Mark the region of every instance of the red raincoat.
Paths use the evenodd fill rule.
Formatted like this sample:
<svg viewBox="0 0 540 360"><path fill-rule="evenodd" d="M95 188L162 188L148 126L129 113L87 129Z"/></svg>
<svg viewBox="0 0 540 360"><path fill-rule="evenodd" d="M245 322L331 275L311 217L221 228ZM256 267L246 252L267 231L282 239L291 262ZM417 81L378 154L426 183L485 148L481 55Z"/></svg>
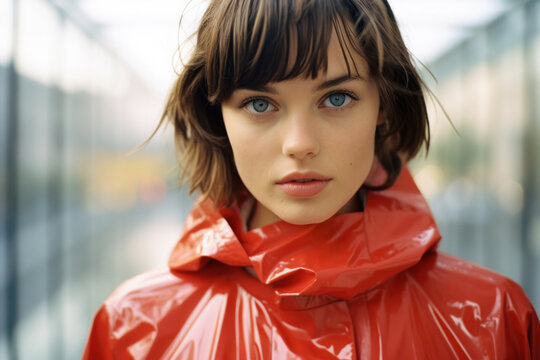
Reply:
<svg viewBox="0 0 540 360"><path fill-rule="evenodd" d="M521 288L509 279L463 260L435 251L440 236L426 203L406 169L390 190L369 193L364 212L337 215L322 224L298 226L280 222L247 232L243 231L242 220L238 209L216 209L210 201L199 202L187 220L184 233L171 255L168 270L146 273L124 283L106 301L96 315L83 358L88 359L513 359L540 359L540 327L536 313ZM245 267L252 267L258 279L248 273Z"/></svg>

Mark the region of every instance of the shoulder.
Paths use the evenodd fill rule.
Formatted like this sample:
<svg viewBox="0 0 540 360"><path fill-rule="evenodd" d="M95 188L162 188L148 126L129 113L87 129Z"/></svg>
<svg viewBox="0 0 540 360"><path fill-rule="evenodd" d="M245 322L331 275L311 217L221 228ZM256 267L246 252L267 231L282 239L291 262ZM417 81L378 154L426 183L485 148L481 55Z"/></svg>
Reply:
<svg viewBox="0 0 540 360"><path fill-rule="evenodd" d="M500 349L493 352L495 354L519 354L519 358L528 359L540 355L540 326L536 312L521 286L505 276L473 263L444 253L433 252L427 254L419 264L411 269L407 274L409 286L417 289L416 293L423 298L424 308L432 312L433 318L438 318L440 323L452 330L454 334L471 334L483 339L484 348Z"/></svg>
<svg viewBox="0 0 540 360"><path fill-rule="evenodd" d="M382 286L380 290L393 294L398 297L405 296L413 296L418 304L423 307L427 305L442 309L448 314L468 310L473 311L475 318L494 319L495 316L501 317L512 313L525 323L527 317L536 317L535 311L530 301L520 285L503 275L463 259L435 251L430 251L423 256L419 263L396 276Z"/></svg>
<svg viewBox="0 0 540 360"><path fill-rule="evenodd" d="M501 312L514 307L524 310L534 310L527 296L520 285L507 277L477 264L451 255L439 252L429 252L423 258L420 263L408 270L405 275L413 285L421 287L426 294L445 303L450 306L453 300L455 304L462 302L469 304L475 303L480 307Z"/></svg>
<svg viewBox="0 0 540 360"><path fill-rule="evenodd" d="M425 352L425 358L429 358L428 354L453 352L455 358L540 359L540 327L535 310L524 292L518 284L504 276L468 261L434 251L430 251L424 255L419 263L397 275L379 287L367 294L367 301L371 316L371 321L387 321L391 320L392 324L381 337L386 341L402 340L403 351ZM426 333L430 336L429 347L425 343Z"/></svg>
<svg viewBox="0 0 540 360"><path fill-rule="evenodd" d="M229 287L234 287L235 277L228 268L218 263L211 262L202 269L196 272L184 271L174 272L167 268L144 273L133 277L118 286L104 302L104 306L111 312L117 313L129 311L130 312L141 311L141 314L149 312L153 308L171 308L183 306L188 306L188 299L201 296L210 291L230 291Z"/></svg>
<svg viewBox="0 0 540 360"><path fill-rule="evenodd" d="M172 271L168 268L144 273L136 276L126 281L116 288L104 302L100 311L106 311L110 329L129 329L125 325L127 320L131 322L142 322L146 323L159 332L161 327L169 322L174 323L174 327L178 327L188 320L189 316L195 312L205 316L212 313L212 309L217 305L226 308L230 305L228 300L239 296L269 299L273 295L273 291L267 288L254 279L241 268L228 266L218 262L211 261L198 271Z"/></svg>
<svg viewBox="0 0 540 360"><path fill-rule="evenodd" d="M229 296L216 296L222 294L234 294L238 289L238 274L222 265L215 263L210 263L198 272L172 272L168 269L152 271L138 275L124 282L106 299L96 314L86 346L83 359L110 359L106 356L122 358L128 354L138 353L137 358L161 358L164 352L174 343L176 338L187 339L192 333L204 334L204 329L197 331L196 327L204 327L216 320L216 312L209 311L225 304L215 302L226 302ZM194 319L202 320L194 323Z"/></svg>
<svg viewBox="0 0 540 360"><path fill-rule="evenodd" d="M140 303L142 307L147 302L157 303L160 299L167 298L171 295L177 295L179 292L188 291L193 288L190 284L195 280L190 278L189 274L180 274L180 276L174 274L167 268L150 271L135 276L125 281L114 290L105 301L104 305L108 307L113 308L127 304L134 305Z"/></svg>
<svg viewBox="0 0 540 360"><path fill-rule="evenodd" d="M496 272L469 261L440 252L432 252L427 254L419 264L411 269L411 274L419 280L423 281L425 286L434 286L446 293L444 289L450 289L452 293L465 295L471 297L486 297L495 300L502 296L511 296L518 300L530 303L521 286L507 277Z"/></svg>
<svg viewBox="0 0 540 360"><path fill-rule="evenodd" d="M193 297L207 286L204 276L197 273L184 273L176 274L167 269L161 269L140 274L133 277L124 282L115 289L104 302L96 315L96 319L101 317L110 333L114 333L114 339L120 339L134 336L139 337L153 333L158 330L158 325L171 316L171 311L181 310L188 299Z"/></svg>

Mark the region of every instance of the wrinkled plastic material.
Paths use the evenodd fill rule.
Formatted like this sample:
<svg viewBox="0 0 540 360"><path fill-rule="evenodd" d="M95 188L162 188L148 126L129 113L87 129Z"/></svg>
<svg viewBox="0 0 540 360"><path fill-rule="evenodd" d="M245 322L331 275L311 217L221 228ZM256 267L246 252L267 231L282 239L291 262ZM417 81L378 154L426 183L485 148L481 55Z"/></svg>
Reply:
<svg viewBox="0 0 540 360"><path fill-rule="evenodd" d="M509 279L468 262L435 251L440 237L429 209L405 168L396 184L389 190L369 193L364 212L337 215L322 224L297 226L281 222L245 233L238 209L215 209L210 201L198 202L187 221L183 235L171 255L168 270L147 273L127 281L110 296L97 313L83 357L91 359L540 359L540 327L536 313L521 288ZM251 275L245 268L252 268L257 277Z"/></svg>

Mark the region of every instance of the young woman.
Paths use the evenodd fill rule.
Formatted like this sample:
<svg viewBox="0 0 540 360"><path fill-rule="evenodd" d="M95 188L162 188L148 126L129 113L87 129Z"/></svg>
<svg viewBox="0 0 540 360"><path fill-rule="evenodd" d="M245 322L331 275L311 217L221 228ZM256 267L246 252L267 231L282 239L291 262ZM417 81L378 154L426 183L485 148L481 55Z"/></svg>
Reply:
<svg viewBox="0 0 540 360"><path fill-rule="evenodd" d="M422 83L408 55L387 0L213 0L201 20L194 53L177 80L163 116L174 123L182 168L191 188L203 194L185 224L184 233L170 257L169 270L144 274L124 283L109 297L97 313L84 354L85 359L531 359L540 358L540 327L536 313L521 288L505 277L435 250L440 237L427 205L404 164L430 141Z"/></svg>

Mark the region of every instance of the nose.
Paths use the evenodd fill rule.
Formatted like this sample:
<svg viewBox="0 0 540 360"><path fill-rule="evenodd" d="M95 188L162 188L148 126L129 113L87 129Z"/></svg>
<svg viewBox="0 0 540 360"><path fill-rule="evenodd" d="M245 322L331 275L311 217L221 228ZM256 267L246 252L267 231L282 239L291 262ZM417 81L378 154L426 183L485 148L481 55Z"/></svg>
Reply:
<svg viewBox="0 0 540 360"><path fill-rule="evenodd" d="M298 115L290 117L289 121L287 121L288 125L285 129L285 133L282 147L282 151L285 156L299 160L308 159L317 156L320 150L320 145L317 134L316 123L309 115L299 114Z"/></svg>

